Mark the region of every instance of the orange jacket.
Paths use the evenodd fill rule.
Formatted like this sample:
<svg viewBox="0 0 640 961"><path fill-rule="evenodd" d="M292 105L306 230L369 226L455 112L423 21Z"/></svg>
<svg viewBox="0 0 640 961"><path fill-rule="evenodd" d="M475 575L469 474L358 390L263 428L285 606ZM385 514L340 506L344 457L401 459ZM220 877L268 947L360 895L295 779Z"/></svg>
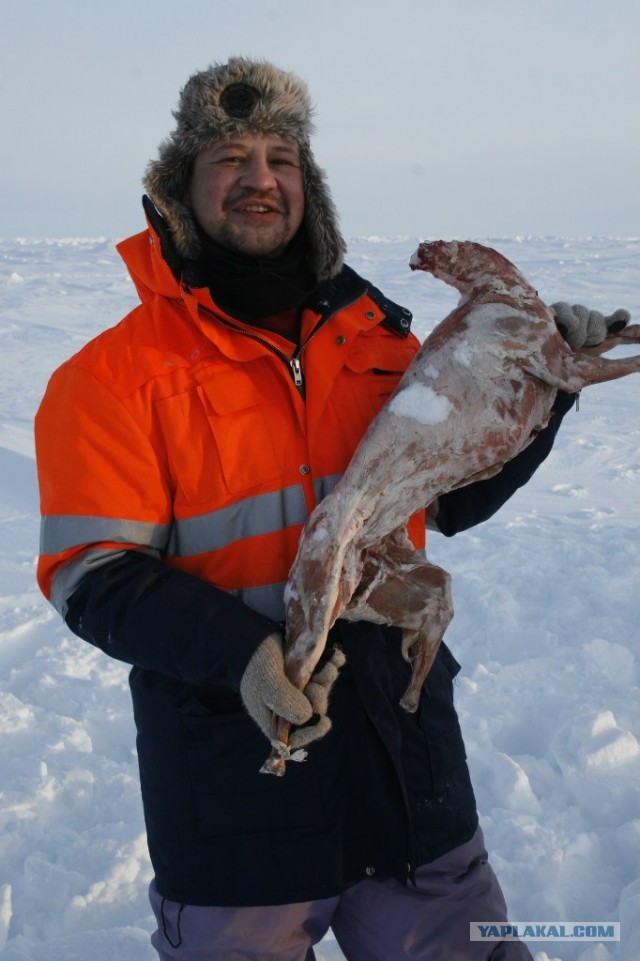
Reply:
<svg viewBox="0 0 640 961"><path fill-rule="evenodd" d="M53 374L36 418L36 440L43 521L38 577L43 592L61 611L77 580L77 561L99 563L125 548L155 551L166 562L238 595L252 608L279 620L283 617L282 593L304 521L319 499L330 490L344 470L367 425L385 401L419 346L408 332L408 313L390 302L348 268L318 288L317 302L302 314L301 349L276 334L246 327L214 306L207 288L193 288L177 280L163 257L158 236L151 227L118 245L143 302L119 324L99 335ZM424 517L411 520L409 531L417 547L424 545Z"/></svg>

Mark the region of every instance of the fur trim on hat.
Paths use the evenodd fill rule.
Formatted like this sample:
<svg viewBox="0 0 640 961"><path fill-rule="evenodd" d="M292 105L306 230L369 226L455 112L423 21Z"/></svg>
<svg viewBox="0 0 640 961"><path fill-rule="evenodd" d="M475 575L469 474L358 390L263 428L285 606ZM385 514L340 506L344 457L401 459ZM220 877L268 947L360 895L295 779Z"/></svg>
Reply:
<svg viewBox="0 0 640 961"><path fill-rule="evenodd" d="M174 131L160 146L158 159L149 163L143 182L154 204L166 220L179 253L185 258L196 259L201 249L194 216L189 199L189 188L193 162L198 153L213 142L245 134L279 135L299 145L305 200L304 226L311 249L311 265L318 280L328 279L340 271L346 247L339 229L337 215L323 171L316 165L309 140L313 131L312 107L306 85L294 74L280 70L266 61L233 58L226 64L215 64L191 77L181 92L178 109L173 113L178 125Z"/></svg>

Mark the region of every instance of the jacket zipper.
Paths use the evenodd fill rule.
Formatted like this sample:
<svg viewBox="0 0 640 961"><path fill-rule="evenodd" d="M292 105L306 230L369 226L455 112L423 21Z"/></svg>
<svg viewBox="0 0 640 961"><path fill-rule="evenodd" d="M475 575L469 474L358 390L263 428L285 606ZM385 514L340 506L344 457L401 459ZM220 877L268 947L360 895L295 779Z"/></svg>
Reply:
<svg viewBox="0 0 640 961"><path fill-rule="evenodd" d="M291 359L273 343L255 332L229 322L205 306L200 305L200 309L213 318L219 323L229 329L235 332L246 336L260 343L281 359L288 367L295 385L300 389L303 385L303 380L300 362L295 354Z"/></svg>
<svg viewBox="0 0 640 961"><path fill-rule="evenodd" d="M304 381L302 371L301 362L299 358L294 356L288 361L292 372L294 383L297 388L302 390L304 387Z"/></svg>
<svg viewBox="0 0 640 961"><path fill-rule="evenodd" d="M305 342L298 347L291 358L285 357L290 368L295 385L304 399L304 377L301 362L303 353L306 349L311 341L338 312L351 306L359 300L361 296L367 292L365 288L365 291L360 293L328 314L325 318L320 320L316 326L311 332Z"/></svg>
<svg viewBox="0 0 640 961"><path fill-rule="evenodd" d="M205 306L199 305L202 310L224 326L259 342L282 360L288 368L295 386L304 399L305 384L301 361L303 352L314 337L335 315L338 311L349 307L361 297L363 293L360 293L350 301L342 305L319 322L310 334L306 341L297 348L291 358L270 341L254 331L236 325L227 321Z"/></svg>

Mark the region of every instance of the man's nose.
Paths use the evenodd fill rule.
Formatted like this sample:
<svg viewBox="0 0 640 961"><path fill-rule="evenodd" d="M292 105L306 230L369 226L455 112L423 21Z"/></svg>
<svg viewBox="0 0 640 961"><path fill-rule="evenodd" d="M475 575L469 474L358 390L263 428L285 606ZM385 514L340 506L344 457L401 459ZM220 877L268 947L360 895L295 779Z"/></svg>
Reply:
<svg viewBox="0 0 640 961"><path fill-rule="evenodd" d="M262 191L274 190L277 186L277 180L273 169L265 156L254 154L244 168L240 179L243 186Z"/></svg>

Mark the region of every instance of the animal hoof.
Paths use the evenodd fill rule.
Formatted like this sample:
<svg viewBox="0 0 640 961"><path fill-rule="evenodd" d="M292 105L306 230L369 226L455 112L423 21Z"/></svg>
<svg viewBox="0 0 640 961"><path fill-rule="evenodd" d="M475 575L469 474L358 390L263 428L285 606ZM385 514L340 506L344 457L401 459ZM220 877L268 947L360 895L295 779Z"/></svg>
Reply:
<svg viewBox="0 0 640 961"><path fill-rule="evenodd" d="M400 700L400 706L409 713L415 713L418 707L420 695L420 691L416 691L409 688Z"/></svg>
<svg viewBox="0 0 640 961"><path fill-rule="evenodd" d="M285 759L280 757L269 757L263 764L260 769L260 773L265 774L271 774L281 778L285 773Z"/></svg>

